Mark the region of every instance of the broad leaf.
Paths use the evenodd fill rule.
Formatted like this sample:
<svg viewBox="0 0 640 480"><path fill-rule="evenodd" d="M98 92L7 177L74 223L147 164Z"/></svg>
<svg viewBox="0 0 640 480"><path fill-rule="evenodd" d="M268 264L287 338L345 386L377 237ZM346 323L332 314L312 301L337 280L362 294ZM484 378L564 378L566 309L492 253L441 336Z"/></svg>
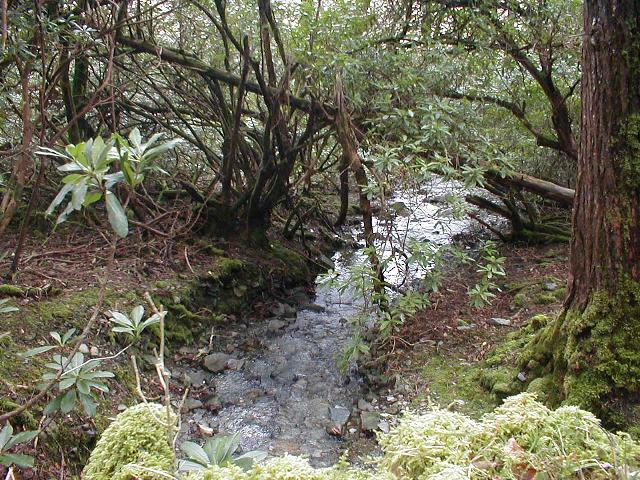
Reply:
<svg viewBox="0 0 640 480"><path fill-rule="evenodd" d="M28 350L25 352L19 354L20 357L27 358L43 353L44 353L53 349L57 347L52 345L48 345L46 346L36 347Z"/></svg>
<svg viewBox="0 0 640 480"><path fill-rule="evenodd" d="M210 464L211 462L210 458L202 447L195 443L187 441L182 444L181 448L187 455L191 461L194 461L202 465L206 466Z"/></svg>
<svg viewBox="0 0 640 480"><path fill-rule="evenodd" d="M3 454L0 454L0 464L8 466L13 465L20 467L29 467L29 468L34 466L34 461L33 457L27 455L21 454L12 454L7 453Z"/></svg>
<svg viewBox="0 0 640 480"><path fill-rule="evenodd" d="M116 196L111 191L107 191L105 200L106 200L107 213L109 221L116 234L122 238L126 237L128 233L128 220L125 212Z"/></svg>
<svg viewBox="0 0 640 480"><path fill-rule="evenodd" d="M73 410L77 399L76 390L69 390L61 399L60 406L60 410L64 413L68 413Z"/></svg>
<svg viewBox="0 0 640 480"><path fill-rule="evenodd" d="M46 211L46 215L52 214L55 209L63 202L67 194L74 188L74 184L68 183L63 186L49 206Z"/></svg>
<svg viewBox="0 0 640 480"><path fill-rule="evenodd" d="M9 423L1 430L0 431L0 450L1 452L4 448L6 444L7 444L13 433L13 427Z"/></svg>

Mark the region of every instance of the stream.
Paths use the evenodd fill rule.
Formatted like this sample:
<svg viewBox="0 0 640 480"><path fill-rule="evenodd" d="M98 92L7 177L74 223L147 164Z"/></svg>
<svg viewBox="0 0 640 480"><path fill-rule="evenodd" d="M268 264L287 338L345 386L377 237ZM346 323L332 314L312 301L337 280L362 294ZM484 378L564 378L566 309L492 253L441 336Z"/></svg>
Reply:
<svg viewBox="0 0 640 480"><path fill-rule="evenodd" d="M365 386L354 368L344 373L338 369L337 360L353 336L350 319L362 313L362 302L347 291L341 294L336 288L318 283L313 299L301 288L290 291L291 302L275 304L271 317L263 321L251 321L232 327L237 331L225 332L228 342L227 349L204 357L205 368L174 367L174 376L191 385L192 392L186 402L179 442L202 437L204 432L242 433L242 451L263 450L272 455L293 454L306 456L314 466L329 466L337 461L348 440L364 435L365 426L359 423L363 411L372 411L376 400L367 395ZM469 229L469 220L456 220L442 199L455 185L441 183L435 185L427 192L416 193L400 192L388 200L396 213L393 219L376 219L376 229L380 237L392 235L398 241L413 239L443 245L451 242L454 235ZM345 276L352 265L367 260L361 251L353 248L346 248L333 256L336 275ZM404 265L390 267L385 277L399 284L407 272ZM392 255L394 242L386 241L382 249L384 258ZM361 224L352 221L354 239L361 237ZM424 267L409 269L409 275L414 278L424 272ZM186 346L182 353L194 353Z"/></svg>

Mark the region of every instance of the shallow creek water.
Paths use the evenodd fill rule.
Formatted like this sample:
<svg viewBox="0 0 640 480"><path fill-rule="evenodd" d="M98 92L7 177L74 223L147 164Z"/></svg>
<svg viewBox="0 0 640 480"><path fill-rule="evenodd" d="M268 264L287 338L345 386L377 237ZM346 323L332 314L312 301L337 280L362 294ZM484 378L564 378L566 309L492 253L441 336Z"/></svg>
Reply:
<svg viewBox="0 0 640 480"><path fill-rule="evenodd" d="M212 373L204 369L176 367L173 373L185 377L193 386L191 397L198 401L187 401L188 412L184 414L180 440L199 438L198 425L225 433L241 432L243 450L264 450L273 455L288 453L307 456L315 466L324 466L337 462L345 440L328 433L333 424L345 425L347 416L358 417L357 402L364 397L364 387L356 371L340 372L336 361L353 336L349 319L361 313L361 302L348 293L341 294L336 288L318 285L313 298L306 298L302 290L291 292L298 305L279 304L273 313L273 318L263 321L247 322L246 327L232 334L236 345L251 344L259 346L248 349L239 348L229 354L231 360L220 373ZM450 186L439 184L426 194L402 192L389 199L398 212L393 221L393 237L428 241L441 245L448 243L454 234L464 231L469 225L468 220L453 220L451 211L432 201L441 199ZM366 261L361 251L349 248L335 254L333 259L337 275L345 275L351 264ZM383 236L388 236L391 223L387 220L377 219L376 230ZM404 267L393 267L386 276L396 282L404 273ZM383 255L392 255L391 243L386 243ZM353 233L357 239L361 226L355 224ZM414 268L412 275L421 273ZM351 435L360 435L352 429Z"/></svg>

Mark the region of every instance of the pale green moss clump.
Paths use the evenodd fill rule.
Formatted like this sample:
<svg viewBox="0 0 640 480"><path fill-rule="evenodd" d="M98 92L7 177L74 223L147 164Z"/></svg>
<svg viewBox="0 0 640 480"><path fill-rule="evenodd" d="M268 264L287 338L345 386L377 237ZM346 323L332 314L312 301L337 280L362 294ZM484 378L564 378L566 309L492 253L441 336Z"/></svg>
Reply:
<svg viewBox="0 0 640 480"><path fill-rule="evenodd" d="M167 413L164 406L156 404L139 404L128 409L118 415L113 423L105 430L92 453L83 472L83 480L156 480L162 478L167 478L166 474L174 470L175 457L173 451L168 442L167 427L166 423Z"/></svg>
<svg viewBox="0 0 640 480"><path fill-rule="evenodd" d="M612 434L601 428L599 420L592 414L576 407L564 406L553 411L539 403L530 392L508 398L499 408L475 421L462 414L439 409L423 413L406 413L392 432L378 436L384 455L370 461L374 468L356 469L343 462L329 468L313 468L306 459L293 456L273 458L246 471L232 465L225 467L211 466L204 470L168 477L183 480L484 480L492 478L511 480L524 478L567 479L608 479L633 478L640 473L640 445L624 433ZM110 433L109 428L99 443L85 472L85 480L125 479L162 480L162 476L147 476L142 472L133 477L122 477L122 463L137 461L169 471L173 458L166 443L166 431L158 427L155 439L142 435L139 429L143 424L148 428L151 422L149 411L135 406L117 419L119 426ZM123 448L123 435L128 437ZM125 428L124 424L138 426ZM120 418L129 413L126 419Z"/></svg>
<svg viewBox="0 0 640 480"><path fill-rule="evenodd" d="M601 428L599 420L592 414L576 407L565 406L553 411L536 401L534 394L525 393L509 398L493 412L485 415L480 422L474 422L456 413L436 410L425 415L407 415L395 430L379 440L385 452L381 466L399 474L399 478L427 480L484 479L490 478L513 479L523 478L525 473L534 475L540 471L540 478L571 478L610 479L623 478L623 470L639 472L640 446L625 434L610 434Z"/></svg>

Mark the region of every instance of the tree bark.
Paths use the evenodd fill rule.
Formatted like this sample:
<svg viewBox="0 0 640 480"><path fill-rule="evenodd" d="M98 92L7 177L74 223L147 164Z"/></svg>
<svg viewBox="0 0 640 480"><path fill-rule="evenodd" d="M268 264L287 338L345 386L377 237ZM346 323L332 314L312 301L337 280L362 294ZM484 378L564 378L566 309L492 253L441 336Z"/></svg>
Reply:
<svg viewBox="0 0 640 480"><path fill-rule="evenodd" d="M338 217L334 225L336 227L342 226L346 220L348 212L349 202L349 161L346 155L342 154L339 166L340 192L340 208Z"/></svg>
<svg viewBox="0 0 640 480"><path fill-rule="evenodd" d="M29 167L31 163L31 143L33 135L33 124L31 120L31 89L29 83L31 72L31 63L27 62L20 68L22 102L22 144L20 157L16 163L13 170L8 187L0 203L0 235L2 235L12 221L20 203L23 192L27 182L27 178Z"/></svg>
<svg viewBox="0 0 640 480"><path fill-rule="evenodd" d="M640 402L640 257L640 3L636 0L586 0L584 4L584 36L582 54L582 134L579 153L577 186L574 204L569 287L563 311L554 322L541 331L525 351L524 361L536 370L539 364L551 390L559 392L555 400L579 405L594 411L611 427L624 428L638 421L636 407Z"/></svg>
<svg viewBox="0 0 640 480"><path fill-rule="evenodd" d="M359 194L359 202L363 220L365 240L369 259L373 273L373 289L378 299L380 306L384 309L387 303L384 293L384 276L381 263L376 252L375 241L375 234L373 226L373 214L370 200L367 195L368 180L364 165L358 151L359 146L349 114L346 109L345 101L343 95L341 82L339 77L336 82L336 99L337 111L334 124L336 131L338 142L342 148L346 163L354 174Z"/></svg>

